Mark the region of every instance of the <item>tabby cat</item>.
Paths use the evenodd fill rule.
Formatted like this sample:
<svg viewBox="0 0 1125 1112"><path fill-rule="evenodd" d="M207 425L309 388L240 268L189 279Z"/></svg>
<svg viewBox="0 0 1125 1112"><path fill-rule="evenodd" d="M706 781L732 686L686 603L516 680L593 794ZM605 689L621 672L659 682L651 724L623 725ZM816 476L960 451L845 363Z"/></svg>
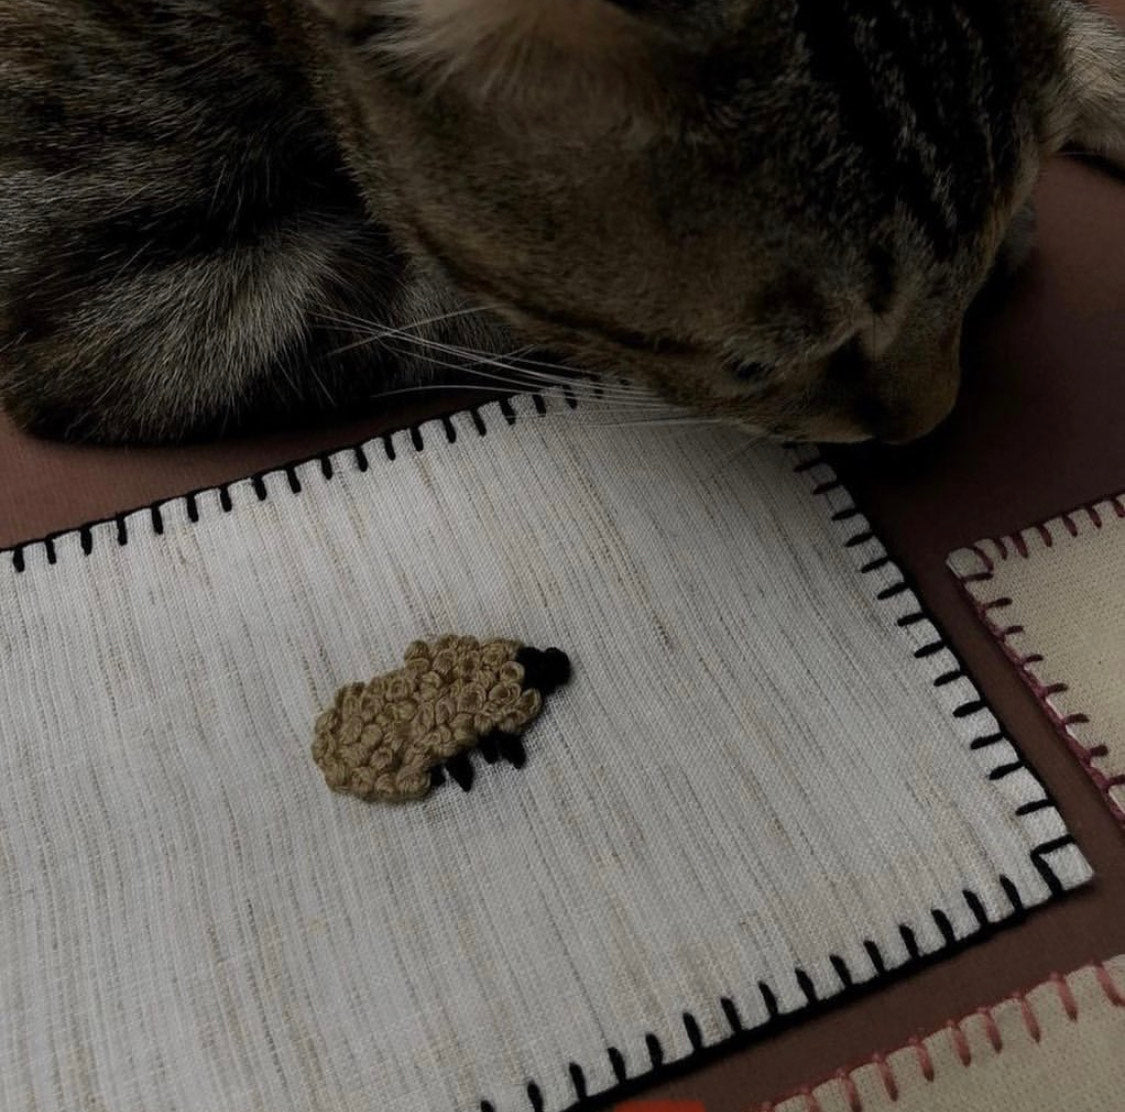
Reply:
<svg viewBox="0 0 1125 1112"><path fill-rule="evenodd" d="M469 367L498 382L546 364L538 352L593 371L613 370L701 413L791 438L908 440L946 414L957 391L961 319L1021 217L1043 159L1068 141L1125 158L1125 37L1078 0L0 0L0 399L19 424L41 434L112 441L171 440L368 401Z"/></svg>

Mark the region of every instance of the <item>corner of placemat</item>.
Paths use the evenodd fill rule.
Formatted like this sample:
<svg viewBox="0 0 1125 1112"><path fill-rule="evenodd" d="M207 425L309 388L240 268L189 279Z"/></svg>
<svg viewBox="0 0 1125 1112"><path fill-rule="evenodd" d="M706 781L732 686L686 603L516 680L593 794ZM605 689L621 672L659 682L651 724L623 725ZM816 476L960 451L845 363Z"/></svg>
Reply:
<svg viewBox="0 0 1125 1112"><path fill-rule="evenodd" d="M1125 825L1125 804L1113 795L1124 778L1105 774L1096 764L1110 753L1105 742L1091 734L1091 719L1086 710L1073 705L1063 705L1071 685L1053 671L1041 645L1032 644L1020 616L1018 603L997 584L998 573L1007 563L1061 555L1067 546L1110 528L1125 528L1125 492L1093 501L1011 533L985 538L949 553L946 563L972 608L1035 697L1045 715L1096 784L1114 816Z"/></svg>

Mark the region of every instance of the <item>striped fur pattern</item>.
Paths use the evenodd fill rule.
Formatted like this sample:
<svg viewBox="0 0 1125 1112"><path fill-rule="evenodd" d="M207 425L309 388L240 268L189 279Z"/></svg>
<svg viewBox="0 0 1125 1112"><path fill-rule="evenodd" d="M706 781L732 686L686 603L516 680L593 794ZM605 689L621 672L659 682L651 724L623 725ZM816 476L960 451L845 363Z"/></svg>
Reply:
<svg viewBox="0 0 1125 1112"><path fill-rule="evenodd" d="M934 425L956 396L961 318L1023 213L1042 158L1072 139L1120 159L1125 131L1125 48L1117 30L1074 0L580 0L6 0L0 8L0 400L19 422L38 433L110 441L179 439L371 403L410 384L443 382L485 365L509 382L521 364L511 351L549 350L558 362L621 373L700 414L788 437L908 439Z"/></svg>

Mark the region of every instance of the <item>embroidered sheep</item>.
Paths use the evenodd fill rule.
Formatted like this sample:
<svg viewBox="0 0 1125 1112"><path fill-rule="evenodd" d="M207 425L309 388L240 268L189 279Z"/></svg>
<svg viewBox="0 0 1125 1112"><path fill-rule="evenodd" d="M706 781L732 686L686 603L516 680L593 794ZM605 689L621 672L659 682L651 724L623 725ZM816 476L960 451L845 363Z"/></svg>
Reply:
<svg viewBox="0 0 1125 1112"><path fill-rule="evenodd" d="M334 703L316 722L312 754L330 789L372 801L418 800L443 779L438 766L444 763L451 776L467 791L474 773L465 751L477 745L490 763L499 754L519 766L525 758L519 736L542 710L543 699L569 678L571 662L559 649L538 650L507 639L486 640L448 635L429 642L415 641L405 650L403 667L373 678L370 682L349 684L338 690Z"/></svg>

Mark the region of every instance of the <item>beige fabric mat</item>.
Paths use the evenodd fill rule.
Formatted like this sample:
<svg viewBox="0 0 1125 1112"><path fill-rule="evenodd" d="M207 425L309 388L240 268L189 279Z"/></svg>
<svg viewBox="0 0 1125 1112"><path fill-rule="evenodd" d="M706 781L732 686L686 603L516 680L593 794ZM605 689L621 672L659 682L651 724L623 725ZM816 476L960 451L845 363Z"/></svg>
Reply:
<svg viewBox="0 0 1125 1112"><path fill-rule="evenodd" d="M1007 739L832 470L815 456L751 445L737 430L568 405L554 395L502 403L36 543L0 555L0 1109L68 1112L557 1112L620 1083L943 950L1084 881L1090 870L1042 787ZM448 630L564 647L576 672L529 734L527 767L481 766L471 793L447 783L422 804L380 808L329 793L309 754L313 719L339 685L395 666L408 641Z"/></svg>
<svg viewBox="0 0 1125 1112"><path fill-rule="evenodd" d="M1125 821L1125 498L1125 494L1083 507L1011 535L987 539L952 554L948 562L982 617L1102 792L1118 818Z"/></svg>
<svg viewBox="0 0 1125 1112"><path fill-rule="evenodd" d="M1054 977L993 1007L983 1008L885 1056L877 1056L776 1104L763 1105L757 1112L989 1112L1115 1112L1125 1107L1125 955L1087 966L1064 977Z"/></svg>

